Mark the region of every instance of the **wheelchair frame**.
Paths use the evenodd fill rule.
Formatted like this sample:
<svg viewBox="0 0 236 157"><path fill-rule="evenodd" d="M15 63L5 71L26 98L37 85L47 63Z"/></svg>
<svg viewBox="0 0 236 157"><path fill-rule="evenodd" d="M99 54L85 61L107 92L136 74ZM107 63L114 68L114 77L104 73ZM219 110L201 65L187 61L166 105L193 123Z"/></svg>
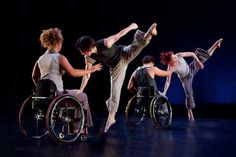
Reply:
<svg viewBox="0 0 236 157"><path fill-rule="evenodd" d="M48 135L54 140L60 143L71 143L75 141L79 138L83 141L87 141L87 136L86 132L83 132L86 127L85 112L80 103L75 96L67 94L56 95L49 95L45 96L37 95L37 87L35 92L26 98L22 104L20 108L18 120L19 120L19 126L24 135L34 139L42 139ZM51 80L48 81L54 84Z"/></svg>
<svg viewBox="0 0 236 157"><path fill-rule="evenodd" d="M158 94L154 96L144 96L136 94L132 97L129 100L126 106L125 110L125 114L126 120L129 124L138 125L142 123L146 118L146 117L150 117L152 121L154 126L157 128L163 128L161 129L167 128L170 126L172 119L172 108L170 103L169 102L167 97L160 94ZM137 99L149 99L149 100L145 102L145 101L140 104L137 104Z"/></svg>

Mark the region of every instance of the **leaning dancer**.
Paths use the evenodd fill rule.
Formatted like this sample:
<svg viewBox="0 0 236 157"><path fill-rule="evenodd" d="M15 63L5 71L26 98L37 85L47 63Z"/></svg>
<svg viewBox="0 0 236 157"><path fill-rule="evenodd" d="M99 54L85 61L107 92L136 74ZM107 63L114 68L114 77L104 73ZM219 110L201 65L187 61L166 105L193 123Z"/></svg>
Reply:
<svg viewBox="0 0 236 157"><path fill-rule="evenodd" d="M174 68L174 71L178 76L182 84L183 88L185 92L185 104L188 112L188 116L189 120L194 120L192 109L195 108L195 104L193 91L192 84L193 79L199 69L203 69L204 67L203 63L209 59L212 56L216 49L220 48L221 42L224 40L221 38L215 42L208 50L206 50L199 48L196 49L195 52L180 52L174 55L172 51L164 52L160 54L161 62L162 64L167 65L168 65L168 68ZM167 76L166 82L164 88L163 94L166 95L168 89L170 84L171 78L171 74L168 78ZM193 61L189 64L187 64L186 59L185 61L184 57L192 57Z"/></svg>

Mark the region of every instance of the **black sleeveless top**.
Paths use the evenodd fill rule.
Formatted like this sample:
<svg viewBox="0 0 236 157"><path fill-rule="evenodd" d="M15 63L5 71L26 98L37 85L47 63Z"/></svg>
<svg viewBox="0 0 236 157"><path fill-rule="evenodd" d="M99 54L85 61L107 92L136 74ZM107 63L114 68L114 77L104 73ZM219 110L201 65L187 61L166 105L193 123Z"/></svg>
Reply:
<svg viewBox="0 0 236 157"><path fill-rule="evenodd" d="M114 44L113 43L112 47L108 48L104 45L104 39L103 39L96 41L97 53L95 53L91 54L91 56L87 56L88 61L89 59L89 57L93 59L94 60L96 60L105 64L111 68L114 68L120 60L120 55L122 50L122 46L118 46Z"/></svg>
<svg viewBox="0 0 236 157"><path fill-rule="evenodd" d="M154 89L156 95L158 92L158 91L156 83L155 78L153 78L149 75L147 69L149 68L147 67L141 66L143 67L138 67L136 70L136 72L134 76L135 80L135 83L134 84L138 87L152 87L150 88Z"/></svg>

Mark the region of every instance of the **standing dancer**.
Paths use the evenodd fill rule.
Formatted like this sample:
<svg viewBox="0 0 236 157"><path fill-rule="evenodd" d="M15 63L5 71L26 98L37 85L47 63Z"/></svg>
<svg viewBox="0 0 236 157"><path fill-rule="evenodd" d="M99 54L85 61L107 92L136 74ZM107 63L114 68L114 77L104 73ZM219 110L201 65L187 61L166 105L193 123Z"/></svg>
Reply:
<svg viewBox="0 0 236 157"><path fill-rule="evenodd" d="M157 36L157 32L156 28L157 24L155 23L152 24L146 33L139 30L136 31L132 44L127 46L123 45L117 45L115 44L119 39L125 35L130 31L138 28L138 26L135 22L126 27L116 34L96 41L89 36L83 36L77 40L76 45L77 50L81 51L81 54L85 56L86 69L90 69L96 60L105 64L109 67L110 75L110 96L106 103L107 108L109 113L104 131L105 134L112 124L116 123L115 115L118 110L119 103L120 99L121 89L124 81L127 68L130 62L140 53L142 49L148 45L153 36ZM80 90L83 91L88 82L90 75L84 76L82 82Z"/></svg>

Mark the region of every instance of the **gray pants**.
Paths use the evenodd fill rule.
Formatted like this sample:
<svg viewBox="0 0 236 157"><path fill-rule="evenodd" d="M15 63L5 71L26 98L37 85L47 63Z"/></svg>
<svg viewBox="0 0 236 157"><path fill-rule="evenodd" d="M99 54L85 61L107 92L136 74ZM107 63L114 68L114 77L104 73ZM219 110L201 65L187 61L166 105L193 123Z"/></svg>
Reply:
<svg viewBox="0 0 236 157"><path fill-rule="evenodd" d="M184 89L185 93L185 104L187 108L191 108L189 109L195 108L194 93L193 94L192 82L194 77L199 70L200 69L196 61L194 59L189 65L189 73L185 78L181 78L182 85ZM197 48L195 52L195 53L200 61L200 62L204 63L206 61L210 58L210 56L206 50L199 48Z"/></svg>
<svg viewBox="0 0 236 157"><path fill-rule="evenodd" d="M87 127L92 127L93 125L92 117L91 114L89 105L88 101L88 97L87 96L84 92L76 94L77 90L65 90L69 93L68 94L75 96L81 104L83 108L86 112Z"/></svg>
<svg viewBox="0 0 236 157"><path fill-rule="evenodd" d="M125 78L126 72L128 65L141 51L147 44L148 46L149 41L144 40L144 37L145 33L139 30L137 30L134 36L134 40L133 40L132 44L131 44L127 46L123 46L123 50L121 53L121 58L117 65L113 68L110 68L110 82L111 86L110 91L110 96L106 103L109 113L113 113L117 112L119 104L121 91L123 83Z"/></svg>

